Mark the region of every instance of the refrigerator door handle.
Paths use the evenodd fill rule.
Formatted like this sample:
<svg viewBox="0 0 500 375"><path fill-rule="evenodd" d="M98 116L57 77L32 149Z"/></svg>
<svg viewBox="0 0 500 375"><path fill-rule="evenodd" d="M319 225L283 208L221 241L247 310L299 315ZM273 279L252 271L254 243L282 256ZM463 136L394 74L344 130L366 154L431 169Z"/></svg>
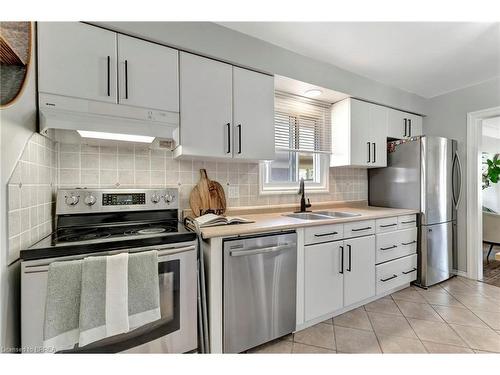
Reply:
<svg viewBox="0 0 500 375"><path fill-rule="evenodd" d="M455 205L455 209L458 209L461 199L462 195L462 166L460 158L458 154L458 151L455 151L455 155L454 155L456 162L457 160L458 172L459 179L458 182L458 189L459 187L458 195L456 199Z"/></svg>

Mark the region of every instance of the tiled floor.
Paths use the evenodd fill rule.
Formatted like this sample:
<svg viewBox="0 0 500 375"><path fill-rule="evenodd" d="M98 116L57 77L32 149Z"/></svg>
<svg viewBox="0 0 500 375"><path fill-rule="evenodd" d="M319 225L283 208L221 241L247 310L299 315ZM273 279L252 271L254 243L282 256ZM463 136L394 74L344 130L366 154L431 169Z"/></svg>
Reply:
<svg viewBox="0 0 500 375"><path fill-rule="evenodd" d="M455 277L441 284L425 290L413 286L326 321L304 330L250 350L249 353L478 353L491 352L500 353L500 287L490 285L459 277Z"/></svg>

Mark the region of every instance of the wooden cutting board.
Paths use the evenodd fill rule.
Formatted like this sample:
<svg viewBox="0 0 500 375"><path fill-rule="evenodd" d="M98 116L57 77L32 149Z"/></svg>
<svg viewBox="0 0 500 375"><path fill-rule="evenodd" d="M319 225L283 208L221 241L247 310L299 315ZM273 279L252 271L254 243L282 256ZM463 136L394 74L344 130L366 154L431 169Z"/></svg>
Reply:
<svg viewBox="0 0 500 375"><path fill-rule="evenodd" d="M192 190L190 194L189 204L194 216L197 217L209 210L213 211L217 214L224 214L226 210L226 200L224 191L220 183L217 182L208 178L207 173L205 169L200 169L200 179L196 186Z"/></svg>

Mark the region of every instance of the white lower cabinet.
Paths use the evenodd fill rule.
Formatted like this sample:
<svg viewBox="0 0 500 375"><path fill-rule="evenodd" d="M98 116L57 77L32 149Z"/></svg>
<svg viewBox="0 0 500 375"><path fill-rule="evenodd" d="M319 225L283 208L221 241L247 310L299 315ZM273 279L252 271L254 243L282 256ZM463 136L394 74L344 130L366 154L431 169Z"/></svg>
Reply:
<svg viewBox="0 0 500 375"><path fill-rule="evenodd" d="M408 256L384 263L376 266L376 293L381 294L387 291L414 281L416 278L417 272L417 254Z"/></svg>
<svg viewBox="0 0 500 375"><path fill-rule="evenodd" d="M343 307L343 266L342 261L343 241L335 241L307 246L305 252L305 319L310 320L341 308Z"/></svg>

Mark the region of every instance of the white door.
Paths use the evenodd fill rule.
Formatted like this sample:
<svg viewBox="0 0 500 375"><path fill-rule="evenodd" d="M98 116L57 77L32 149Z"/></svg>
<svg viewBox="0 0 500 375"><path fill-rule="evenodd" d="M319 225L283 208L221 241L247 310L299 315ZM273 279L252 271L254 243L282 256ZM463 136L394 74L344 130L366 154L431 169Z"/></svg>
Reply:
<svg viewBox="0 0 500 375"><path fill-rule="evenodd" d="M173 49L120 34L118 38L119 95L118 101L122 104L175 112L179 111L178 51Z"/></svg>
<svg viewBox="0 0 500 375"><path fill-rule="evenodd" d="M86 99L100 101L117 103L117 76L116 72L117 54L116 33L78 22L39 22L38 27L38 83L40 92Z"/></svg>
<svg viewBox="0 0 500 375"><path fill-rule="evenodd" d="M418 136L423 134L422 117L417 115L410 114L406 114L409 122L409 128L408 130L409 136L413 137L414 136Z"/></svg>
<svg viewBox="0 0 500 375"><path fill-rule="evenodd" d="M375 235L346 240L344 243L344 306L348 306L375 295Z"/></svg>
<svg viewBox="0 0 500 375"><path fill-rule="evenodd" d="M387 167L387 132L388 124L387 126L388 108L374 104L370 104L370 133L371 149L370 166L375 167Z"/></svg>
<svg viewBox="0 0 500 375"><path fill-rule="evenodd" d="M233 116L234 120L233 125L233 154L235 158L250 160L273 160L275 156L274 121L274 80L272 76L267 75L236 67L233 67Z"/></svg>
<svg viewBox="0 0 500 375"><path fill-rule="evenodd" d="M370 114L370 103L365 102L354 99L350 99L350 135L351 139L350 164L356 166L371 166L372 151L372 142L370 128L371 121Z"/></svg>
<svg viewBox="0 0 500 375"><path fill-rule="evenodd" d="M401 139L408 136L408 120L405 112L400 111L392 109L388 109L389 113L388 114L388 137L397 139Z"/></svg>
<svg viewBox="0 0 500 375"><path fill-rule="evenodd" d="M344 271L342 261L342 253L343 241L331 242L307 246L305 248L305 317L306 321L316 318L339 309L343 306L343 277Z"/></svg>
<svg viewBox="0 0 500 375"><path fill-rule="evenodd" d="M180 155L222 158L231 158L233 153L232 134L232 66L227 64L188 53L180 52L180 140L181 150Z"/></svg>

